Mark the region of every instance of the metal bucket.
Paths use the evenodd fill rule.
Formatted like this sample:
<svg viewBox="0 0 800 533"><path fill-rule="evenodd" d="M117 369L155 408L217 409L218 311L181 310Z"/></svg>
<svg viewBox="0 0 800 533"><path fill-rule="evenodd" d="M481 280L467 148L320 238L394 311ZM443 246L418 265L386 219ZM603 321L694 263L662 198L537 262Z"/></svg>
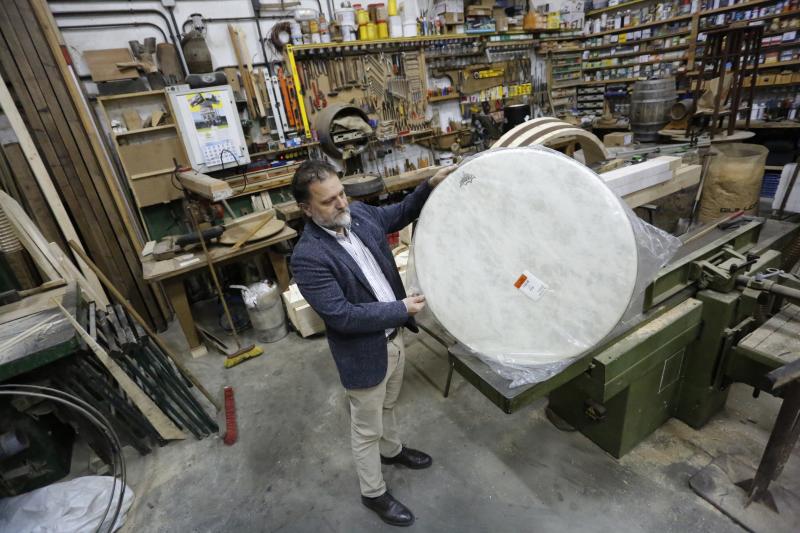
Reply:
<svg viewBox="0 0 800 533"><path fill-rule="evenodd" d="M631 128L637 141L648 142L657 141L659 136L657 132L669 122L669 113L676 98L675 80L671 78L666 79L639 81L634 84L633 93L631 97Z"/></svg>
<svg viewBox="0 0 800 533"><path fill-rule="evenodd" d="M243 297L252 326L259 341L266 343L274 342L283 338L288 332L285 315L282 303L280 290L277 284L270 279L247 286L234 285L230 288L237 288L243 291Z"/></svg>

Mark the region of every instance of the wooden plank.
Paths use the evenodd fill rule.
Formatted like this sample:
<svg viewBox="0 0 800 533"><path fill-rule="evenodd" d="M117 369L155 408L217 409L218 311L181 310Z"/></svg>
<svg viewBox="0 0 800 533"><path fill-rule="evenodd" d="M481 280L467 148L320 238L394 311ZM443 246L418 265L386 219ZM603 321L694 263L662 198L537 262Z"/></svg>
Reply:
<svg viewBox="0 0 800 533"><path fill-rule="evenodd" d="M88 50L83 52L83 58L87 64L93 81L99 82L132 79L140 78L138 70L135 67L117 68L116 63L125 63L135 61L129 48L118 48L116 49L108 49Z"/></svg>
<svg viewBox="0 0 800 533"><path fill-rule="evenodd" d="M50 209L43 193L33 174L20 144L13 143L4 146L3 151L13 172L16 183L24 199L22 203L47 241L57 243L62 249L66 249L66 242Z"/></svg>
<svg viewBox="0 0 800 533"><path fill-rule="evenodd" d="M125 224L127 209L122 200L114 195L114 191L118 192L118 184L110 170L110 162L106 153L99 156L89 141L93 138L99 146L96 124L88 117L88 107L83 98L71 98L79 95L68 91L70 84L76 90L77 80L71 77L73 83L69 84L64 71L59 69L56 65L67 66L63 55L51 35L51 43L46 42L43 28L36 24L35 19L43 20L51 23L41 25L52 30L55 26L53 19L43 16L50 13L41 0L34 0L34 4L40 7L39 12L35 15L28 0L18 0L17 4L24 20L28 23L28 32L42 62L46 75L50 82L75 139L76 145L84 161L91 180L91 185L97 189L99 199L110 224L110 234L107 238L113 243L118 245L134 283L154 318L163 318L156 302L150 303L148 295L152 296L149 289L141 280L141 271L138 256L140 237L133 231L129 222ZM86 272L92 269L82 269L88 278L95 277L94 272L89 276ZM126 231L131 239L120 238ZM106 173L100 170L106 162ZM117 207L117 213L112 211L112 205ZM83 107L78 107L78 101L83 102ZM101 225L106 219L100 218ZM82 120L77 119L82 113Z"/></svg>
<svg viewBox="0 0 800 533"><path fill-rule="evenodd" d="M95 208L96 228L87 228L87 231L99 230L97 241L104 242L105 248L96 248L92 250L94 257L106 257L105 268L121 273L119 281L125 288L134 304L146 311L155 323L163 325L163 314L151 290L141 279L141 268L138 258L139 246L134 247L135 241L119 237L130 231L123 223L123 213L114 209L116 203L107 180L101 171L99 162L87 138L87 131L78 117L78 109L67 91L67 84L53 57L59 58L61 54L54 54L39 26L28 0L17 0L16 4L22 16L15 15L9 7L9 13L19 26L27 26L27 37L18 32L26 45L25 55L29 62L37 68L41 88L46 96L56 99L51 112L66 122L67 127L59 130L60 138L67 146L70 158L75 168L84 192L88 197L90 207Z"/></svg>
<svg viewBox="0 0 800 533"><path fill-rule="evenodd" d="M58 279L61 277L52 262L47 256L47 243L19 204L5 192L0 191L0 206L5 214L17 237L31 256L44 277L45 281Z"/></svg>
<svg viewBox="0 0 800 533"><path fill-rule="evenodd" d="M701 165L691 165L680 168L672 179L663 183L629 194L622 198L629 207L634 208L656 200L681 190L698 184L700 179L701 169Z"/></svg>
<svg viewBox="0 0 800 533"><path fill-rule="evenodd" d="M45 103L32 86L30 94L27 90L17 90L17 95L21 102L28 118L55 178L59 183L59 189L56 188L9 92L4 79L0 74L0 103L18 139L39 186L47 201L65 238L79 241L79 237L57 191L60 190L68 204L78 204L79 200L78 196L71 186L71 179L75 176L69 175L61 162L67 155L58 152L46 133L55 126ZM8 19L5 11L6 3L0 3L0 25L3 29L2 35L5 40L0 43L0 61L15 88L26 88L27 84L23 80L9 51L20 47L9 30ZM81 269L92 284L99 283L93 273L87 273L85 264L81 264ZM71 209L79 225L84 219L82 210Z"/></svg>
<svg viewBox="0 0 800 533"><path fill-rule="evenodd" d="M0 306L0 324L4 324L21 318L42 312L53 307L51 301L54 297L60 299L68 289L67 284L62 286L43 292L26 297L19 301Z"/></svg>
<svg viewBox="0 0 800 533"><path fill-rule="evenodd" d="M251 118L254 119L258 116L256 110L254 103L254 97L251 77L250 72L245 69L245 63L241 46L239 31L234 25L228 23L228 30L230 38L238 64L239 71L242 79L242 85L244 86L248 112Z"/></svg>
<svg viewBox="0 0 800 533"><path fill-rule="evenodd" d="M110 234L102 201L96 191L87 167L77 143L84 133L74 127L74 116L70 117L64 113L59 96L64 97L65 92L57 80L55 85L51 85L43 63L37 53L37 48L26 28L28 24L37 24L33 18L27 23L17 8L21 4L27 8L27 0L14 4L10 1L6 3L5 9L19 45L15 58L18 66L26 68L28 87L35 86L42 96L55 123L56 127L48 132L55 146L62 145L66 156L64 160L68 168L73 170L78 179L77 185L85 196L87 202L79 208L87 212L91 225L80 228L85 235L92 234L95 239L93 253L107 257L108 261L116 263L117 275L122 275L124 270L111 252L114 248L117 240L116 235ZM44 46L42 52L49 55L48 48Z"/></svg>
<svg viewBox="0 0 800 533"><path fill-rule="evenodd" d="M178 173L178 178L182 186L188 190L204 198L211 199L214 201L219 201L227 198L232 195L232 190L229 184L222 180L214 178L193 170Z"/></svg>

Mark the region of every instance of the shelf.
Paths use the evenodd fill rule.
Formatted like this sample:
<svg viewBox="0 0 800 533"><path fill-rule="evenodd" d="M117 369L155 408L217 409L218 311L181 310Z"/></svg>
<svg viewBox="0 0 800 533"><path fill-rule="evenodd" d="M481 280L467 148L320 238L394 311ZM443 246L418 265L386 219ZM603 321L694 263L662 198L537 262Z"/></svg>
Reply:
<svg viewBox="0 0 800 533"><path fill-rule="evenodd" d="M428 102L431 103L446 101L460 99L462 97L458 94L449 94L442 96L432 96L428 98Z"/></svg>
<svg viewBox="0 0 800 533"><path fill-rule="evenodd" d="M615 54L609 56L599 57L585 59L582 61L589 61L607 59L613 57L632 57L644 55L648 54L665 53L673 51L677 51L687 49L689 45L682 45L680 46L648 50L635 52L630 52Z"/></svg>
<svg viewBox="0 0 800 533"><path fill-rule="evenodd" d="M582 81L577 82L565 85L554 85L553 89L559 89L584 86L607 85L617 84L622 83L630 83L639 81L643 78L636 77L632 78L625 78L606 80Z"/></svg>
<svg viewBox="0 0 800 533"><path fill-rule="evenodd" d="M755 6L774 2L777 0L753 0L748 2L740 2L736 4L709 10L703 10L698 13L699 17L704 17L710 15L733 10Z"/></svg>
<svg viewBox="0 0 800 533"><path fill-rule="evenodd" d="M300 145L276 150L257 152L249 154L251 157L262 156L267 157L275 155L280 155L282 154L309 148L320 144L317 142L311 142Z"/></svg>
<svg viewBox="0 0 800 533"><path fill-rule="evenodd" d="M760 71L775 68L781 68L787 66L800 65L800 59L798 60L759 64L758 69ZM686 76L697 76L699 72L696 70L685 72ZM753 67L749 67L745 70L753 70ZM697 58L696 61L697 63L699 58ZM731 71L726 71L729 73Z"/></svg>
<svg viewBox="0 0 800 533"><path fill-rule="evenodd" d="M767 85L756 85L755 88L757 90L764 88L779 87L791 86L800 85L800 81L791 81L793 82L778 83ZM749 89L749 85L743 88L745 89Z"/></svg>
<svg viewBox="0 0 800 533"><path fill-rule="evenodd" d="M766 45L761 44L761 50L773 48L790 47L800 47L800 42L796 41L784 41L786 42L768 44Z"/></svg>
<svg viewBox="0 0 800 533"><path fill-rule="evenodd" d="M584 47L584 50L594 50L636 44L647 42L660 39L665 39L677 36L686 35L691 33L691 30L687 29L669 33L663 35L628 41L622 43L618 42L595 46L590 46Z"/></svg>
<svg viewBox="0 0 800 533"><path fill-rule="evenodd" d="M800 28L796 27L794 28L788 28L775 31L768 32L764 32L762 36L763 37L767 37L771 36L782 35L785 33L792 31L800 31Z"/></svg>
<svg viewBox="0 0 800 533"><path fill-rule="evenodd" d="M175 167L171 167L167 168L158 170L145 172L131 175L128 179L133 180L150 177L166 174L169 174L175 172Z"/></svg>
<svg viewBox="0 0 800 533"><path fill-rule="evenodd" d="M794 60L781 62L767 63L763 63L758 65L759 71L766 69L776 68L780 68L786 66L800 65L800 59L798 60ZM752 70L752 67L747 69L748 70Z"/></svg>
<svg viewBox="0 0 800 533"><path fill-rule="evenodd" d="M177 125L173 124L167 124L165 125L145 128L124 132L114 134L115 138L117 138L135 135L157 131L161 131L169 129L175 129Z"/></svg>
<svg viewBox="0 0 800 533"><path fill-rule="evenodd" d="M770 20L790 16L800 15L800 9L777 14L769 15L760 17L756 17L748 19L744 19L733 22L740 23L746 23ZM724 24L722 25L714 25L700 28L698 24L698 35L713 30L717 30L729 27L731 24ZM781 32L782 33L786 31L792 31L790 28Z"/></svg>
<svg viewBox="0 0 800 533"><path fill-rule="evenodd" d="M663 20L650 22L642 24L634 25L618 29L609 30L584 36L583 39L593 38L618 33L626 33L632 31L636 31L645 28L677 22L690 19L693 15L682 15Z"/></svg>
<svg viewBox="0 0 800 533"><path fill-rule="evenodd" d="M536 39L528 39L524 40L516 40L494 41L487 41L485 44L486 47L492 47L490 48L499 47L509 47L515 45L532 45L536 43Z"/></svg>
<svg viewBox="0 0 800 533"><path fill-rule="evenodd" d="M626 63L617 65L613 65L596 67L583 67L583 71L596 70L605 70L617 68L625 68L637 66L641 65L645 65L665 63L669 63L677 61L684 61L688 58L684 57L672 59L665 59L653 60L644 62L632 63Z"/></svg>
<svg viewBox="0 0 800 533"><path fill-rule="evenodd" d="M506 37L514 35L520 35L531 36L526 39L510 39L494 41L486 41L494 46L500 43L507 44L531 41L536 33L544 32L548 30L538 30L534 32L512 32L498 33L494 32L475 34L449 34L433 36L424 36L383 39L364 41L360 40L345 42L312 44L296 45L288 45L287 50L293 52L303 52L324 51L334 49L357 50L367 50L373 48L389 47L393 45L407 45L422 44L434 42L443 42L453 40L475 40L493 36Z"/></svg>
<svg viewBox="0 0 800 533"><path fill-rule="evenodd" d="M157 90L134 92L135 93L127 93L115 95L107 95L97 96L97 100L105 102L109 101L125 99L140 98L158 96L165 96L165 91L162 89L157 89Z"/></svg>
<svg viewBox="0 0 800 533"><path fill-rule="evenodd" d="M618 5L587 11L586 16L587 18L597 14L616 10L621 9L642 3L652 1L654 0L633 0L627 2L616 4Z"/></svg>

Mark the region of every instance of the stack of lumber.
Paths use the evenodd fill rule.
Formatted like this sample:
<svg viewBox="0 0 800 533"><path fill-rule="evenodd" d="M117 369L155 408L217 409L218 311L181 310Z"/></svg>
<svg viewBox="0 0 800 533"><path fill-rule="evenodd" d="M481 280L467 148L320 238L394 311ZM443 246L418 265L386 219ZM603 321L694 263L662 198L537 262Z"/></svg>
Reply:
<svg viewBox="0 0 800 533"><path fill-rule="evenodd" d="M0 65L2 72L0 83L0 103L12 126L29 166L12 162L12 149L3 149L18 187L18 196L49 241L57 243L67 255L71 252L64 246L64 240L77 240L108 277L112 278L128 300L156 329L163 329L168 308L162 295L154 292L143 280L139 255L143 240L117 177L112 168L83 94L62 50L63 42L45 0L7 0L0 3ZM97 279L79 259L78 266L90 283ZM29 173L34 176L38 189L32 190Z"/></svg>

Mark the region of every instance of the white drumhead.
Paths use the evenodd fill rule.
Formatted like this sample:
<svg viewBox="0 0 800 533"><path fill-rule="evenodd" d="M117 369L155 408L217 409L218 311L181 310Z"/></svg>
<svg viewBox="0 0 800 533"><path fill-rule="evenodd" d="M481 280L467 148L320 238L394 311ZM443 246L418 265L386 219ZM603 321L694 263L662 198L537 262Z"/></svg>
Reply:
<svg viewBox="0 0 800 533"><path fill-rule="evenodd" d="M420 287L432 312L450 333L469 348L504 362L531 365L550 363L574 357L592 348L615 328L631 301L637 277L637 248L633 228L621 202L594 172L564 155L540 146L490 150L463 164L435 189L421 213L414 237L414 261Z"/></svg>

